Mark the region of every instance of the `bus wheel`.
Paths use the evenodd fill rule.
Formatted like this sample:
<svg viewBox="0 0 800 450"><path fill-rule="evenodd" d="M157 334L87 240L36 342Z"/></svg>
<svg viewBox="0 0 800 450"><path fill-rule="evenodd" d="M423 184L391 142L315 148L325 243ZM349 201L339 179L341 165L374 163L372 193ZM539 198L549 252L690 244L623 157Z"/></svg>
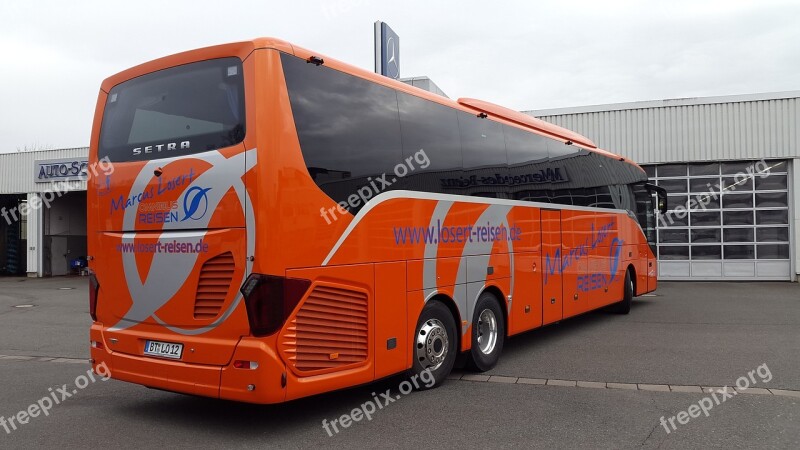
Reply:
<svg viewBox="0 0 800 450"><path fill-rule="evenodd" d="M411 377L417 377L426 382L424 385L414 384L422 390L433 388L442 384L450 373L454 365L457 355L457 330L455 321L449 309L442 303L438 301L430 301L422 311L416 329L414 344L414 362L411 372Z"/></svg>
<svg viewBox="0 0 800 450"><path fill-rule="evenodd" d="M624 289L623 300L614 305L612 305L611 312L618 314L628 314L631 308L631 304L634 296L634 284L630 269L626 271L624 283Z"/></svg>
<svg viewBox="0 0 800 450"><path fill-rule="evenodd" d="M484 292L476 303L472 325L472 341L469 364L472 369L482 372L489 370L495 366L498 361L503 348L505 333L504 317L500 306L495 296L488 292Z"/></svg>

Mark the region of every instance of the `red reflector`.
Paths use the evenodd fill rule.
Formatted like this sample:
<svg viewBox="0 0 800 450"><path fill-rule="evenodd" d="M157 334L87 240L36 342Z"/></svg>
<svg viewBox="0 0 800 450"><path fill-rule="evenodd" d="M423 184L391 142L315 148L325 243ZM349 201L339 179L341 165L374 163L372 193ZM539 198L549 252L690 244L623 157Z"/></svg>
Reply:
<svg viewBox="0 0 800 450"><path fill-rule="evenodd" d="M254 369L258 368L258 363L254 361L235 360L233 366L238 369Z"/></svg>

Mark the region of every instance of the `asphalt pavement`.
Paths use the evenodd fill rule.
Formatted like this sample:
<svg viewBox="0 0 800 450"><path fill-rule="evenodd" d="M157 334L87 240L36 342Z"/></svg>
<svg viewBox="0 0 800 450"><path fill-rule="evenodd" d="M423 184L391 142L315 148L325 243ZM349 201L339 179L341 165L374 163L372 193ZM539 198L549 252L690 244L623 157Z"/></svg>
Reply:
<svg viewBox="0 0 800 450"><path fill-rule="evenodd" d="M261 447L446 448L483 447L565 448L704 448L708 447L757 448L799 448L800 442L800 287L795 283L662 283L655 296L637 298L629 316L592 313L510 339L498 366L484 375L458 370L442 388L404 395L399 389L403 379L396 377L363 386L279 405L256 406L181 395L87 375L88 313L86 278L21 279L0 277L0 448L62 447L177 448ZM750 390L718 392L702 388L732 386L750 372L754 383ZM382 403L368 419L352 410L370 410L377 397ZM689 416L705 404L708 415ZM343 416L362 417L342 427ZM26 423L18 423L19 411L26 411ZM391 401L379 395L389 389ZM337 432L329 425L336 420Z"/></svg>

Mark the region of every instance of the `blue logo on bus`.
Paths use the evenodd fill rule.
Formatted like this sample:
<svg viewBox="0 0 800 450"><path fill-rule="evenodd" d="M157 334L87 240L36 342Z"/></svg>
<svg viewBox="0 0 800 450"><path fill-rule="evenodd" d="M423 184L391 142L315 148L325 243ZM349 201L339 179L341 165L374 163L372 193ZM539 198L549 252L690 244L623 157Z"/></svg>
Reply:
<svg viewBox="0 0 800 450"><path fill-rule="evenodd" d="M212 188L203 188L196 186L187 190L184 196L183 204L184 214L182 221L190 220L200 220L205 216L208 210L208 199L207 192Z"/></svg>
<svg viewBox="0 0 800 450"><path fill-rule="evenodd" d="M561 248L557 248L552 256L549 252L545 256L545 267L543 283L547 285L549 277L563 274L566 269L574 264L582 257L588 257L589 253L611 237L609 252L610 267L608 273L597 272L578 275L577 280L577 288L583 292L587 292L608 287L616 278L619 267L623 241L617 237L612 237L612 231L616 221L612 221L602 226L597 231L592 224L591 233L584 243L562 254Z"/></svg>

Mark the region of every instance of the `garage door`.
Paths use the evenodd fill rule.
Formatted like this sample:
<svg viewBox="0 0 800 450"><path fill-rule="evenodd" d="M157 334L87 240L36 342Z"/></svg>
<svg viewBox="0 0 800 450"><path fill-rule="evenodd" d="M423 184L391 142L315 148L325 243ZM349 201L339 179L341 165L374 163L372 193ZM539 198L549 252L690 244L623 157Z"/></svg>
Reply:
<svg viewBox="0 0 800 450"><path fill-rule="evenodd" d="M658 234L659 280L791 280L790 246L791 242L790 217L791 193L787 161L737 161L735 162L655 165L645 167L650 177L668 191L670 212L660 217Z"/></svg>

